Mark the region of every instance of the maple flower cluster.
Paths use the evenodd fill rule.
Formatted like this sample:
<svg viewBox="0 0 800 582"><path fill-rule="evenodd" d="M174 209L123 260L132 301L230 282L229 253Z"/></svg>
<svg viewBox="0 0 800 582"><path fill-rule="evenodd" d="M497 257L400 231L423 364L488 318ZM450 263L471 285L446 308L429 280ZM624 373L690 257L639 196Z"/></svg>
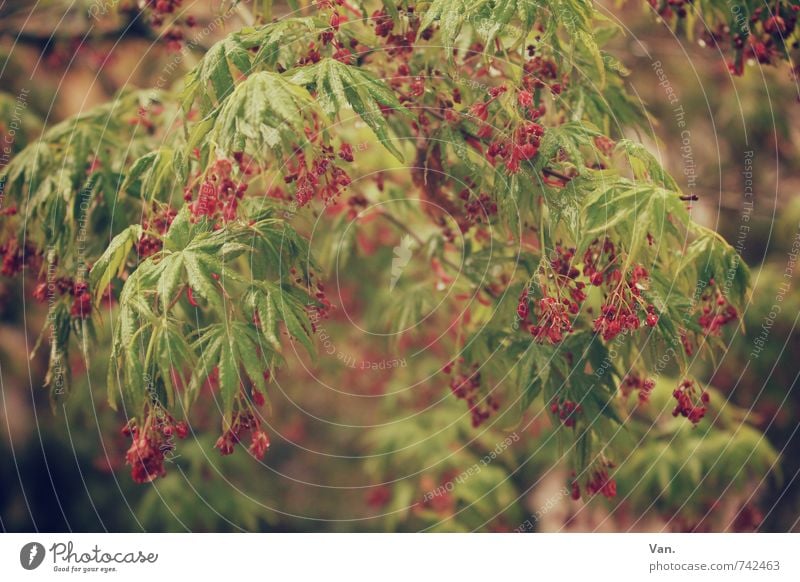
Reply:
<svg viewBox="0 0 800 582"><path fill-rule="evenodd" d="M261 427L260 421L252 411L236 411L234 415L231 425L216 441L215 446L223 456L232 454L236 445L241 442L245 434L249 432L251 441L248 451L255 457L259 459L263 458L270 445L270 441L268 435Z"/></svg>
<svg viewBox="0 0 800 582"><path fill-rule="evenodd" d="M535 300L531 298L529 289L525 288L520 296L517 308L517 315L522 323L527 323L530 312L530 302L533 301L534 308L533 312L534 322L528 325L528 330L536 342L548 341L553 344L559 344L566 334L572 332L572 319L580 312L580 307L586 298L586 284L578 279L580 271L572 265L576 249L556 244L554 251L554 255L550 262L550 279L554 286L554 291L543 289L541 298Z"/></svg>
<svg viewBox="0 0 800 582"><path fill-rule="evenodd" d="M587 482L586 489L587 494L592 495L600 494L610 499L616 496L617 490L616 481L610 477L607 468L599 468L594 471Z"/></svg>
<svg viewBox="0 0 800 582"><path fill-rule="evenodd" d="M593 469L586 481L584 488L586 494L592 496L600 494L609 499L614 498L617 493L617 488L616 481L609 475L609 469L613 469L614 464L607 460L602 463L600 467ZM581 488L575 473L576 472L572 472L570 486L572 500L579 500L581 496Z"/></svg>
<svg viewBox="0 0 800 582"><path fill-rule="evenodd" d="M609 277L614 285L600 309L601 315L593 321L594 330L602 336L604 340L609 341L621 333L628 331L635 331L642 325L641 315L644 315L644 323L649 327L654 327L658 324L659 318L652 303L648 303L643 299L641 291L647 288L649 276L648 272L642 265L634 265L626 282L620 281L622 273L618 270L611 271ZM597 279L597 272L592 278Z"/></svg>
<svg viewBox="0 0 800 582"><path fill-rule="evenodd" d="M161 37L169 51L177 52L182 49L186 34L185 29L197 26L196 18L192 15L183 15L181 8L183 0L145 0L144 7L147 11L151 25L155 27L165 27Z"/></svg>
<svg viewBox="0 0 800 582"><path fill-rule="evenodd" d="M700 298L699 305L699 315L697 319L703 337L720 336L723 328L730 323L737 321L739 317L738 311L728 300L717 285L712 277L705 288ZM695 342L688 332L684 331L681 335L681 340L685 353L690 356L695 352Z"/></svg>
<svg viewBox="0 0 800 582"><path fill-rule="evenodd" d="M552 403L550 407L551 412L558 417L558 418L563 425L570 428L575 426L576 418L582 411L581 405L567 399L561 399Z"/></svg>
<svg viewBox="0 0 800 582"><path fill-rule="evenodd" d="M49 282L41 279L34 289L33 294L34 299L40 303L46 303L57 295L73 297L70 307L70 316L75 319L87 319L91 316L93 302L88 283L84 281L76 281L68 277L60 277ZM107 305L112 304L114 299L110 283L102 296Z"/></svg>
<svg viewBox="0 0 800 582"><path fill-rule="evenodd" d="M739 315L737 309L731 305L716 284L713 278L710 280L706 290L701 297L701 314L698 319L698 321L706 335L720 335L723 327L729 323L737 320Z"/></svg>
<svg viewBox="0 0 800 582"><path fill-rule="evenodd" d="M140 260L143 260L161 250L163 244L162 237L168 230L177 213L175 209L169 206L163 206L159 208L154 205L150 212L142 221L143 234L136 243L136 249Z"/></svg>
<svg viewBox="0 0 800 582"><path fill-rule="evenodd" d="M457 398L466 400L471 416L471 423L474 428L478 427L491 416L491 414L499 409L499 403L490 393L482 398L480 393L481 385L481 375L478 369L478 364L473 364L471 370L467 373L456 372L449 385L452 392ZM443 370L445 374L450 374L455 366L451 363L445 366Z"/></svg>
<svg viewBox="0 0 800 582"><path fill-rule="evenodd" d="M727 21L715 27L704 26L703 41L711 48L719 49L723 42L729 43L735 52L733 59L728 62L728 71L735 76L743 76L744 66L749 59L763 65L771 65L787 57L790 44L787 40L795 33L800 12L800 5L794 2L782 2L778 0L771 6L755 6L748 18L744 4L735 14L740 31L732 30ZM658 12L666 19L675 16L682 18L687 15L689 0L671 0ZM795 65L792 72L796 77L799 70ZM657 0L649 0L652 4Z"/></svg>
<svg viewBox="0 0 800 582"><path fill-rule="evenodd" d="M164 466L166 455L175 449L173 435L183 440L188 434L188 425L183 421L177 421L167 413L162 411L157 414L151 414L146 421L141 429L135 425L127 424L122 431L124 435L132 438L132 443L125 455L126 464L131 467L131 476L135 482L141 484L150 482L159 477L163 477L166 473Z"/></svg>
<svg viewBox="0 0 800 582"><path fill-rule="evenodd" d="M622 381L620 391L623 397L627 399L628 396L635 391L638 391L638 400L639 404L644 404L649 401L651 393L655 386L655 381L651 379L632 372L626 375Z"/></svg>
<svg viewBox="0 0 800 582"><path fill-rule="evenodd" d="M309 168L304 152L297 152L287 163L288 170L283 179L288 184L295 183L295 199L298 206L302 207L306 205L318 194L326 205L333 203L343 189L350 185L351 180L347 172L334 163L335 157L333 148L322 146L323 155L312 161ZM349 144L343 145L339 152L339 157L346 161L353 159L352 148Z"/></svg>
<svg viewBox="0 0 800 582"><path fill-rule="evenodd" d="M710 399L709 395L707 391L698 389L694 381L687 379L682 381L673 393L673 397L676 399L677 403L671 414L676 417L679 415L685 417L694 425L698 424L703 418L707 412L707 405Z"/></svg>
<svg viewBox="0 0 800 582"><path fill-rule="evenodd" d="M521 161L531 160L538 152L542 137L545 129L540 125L531 121L522 124L514 129L511 139L503 140L498 140L491 142L485 155L491 164L496 164L498 158L505 162L506 170L512 174L519 172Z"/></svg>
<svg viewBox="0 0 800 582"><path fill-rule="evenodd" d="M16 237L11 237L0 246L0 256L2 256L2 265L0 268L0 274L7 277L13 277L20 273L25 266L35 271L41 264L41 253L31 245L27 243L20 245Z"/></svg>
<svg viewBox="0 0 800 582"><path fill-rule="evenodd" d="M199 187L199 191L196 200L191 188L184 193L184 198L189 204L190 211L194 219L202 217L229 222L236 218L238 206L248 187L247 182L237 182L232 178L233 166L230 160L223 158L215 161L206 173Z"/></svg>
<svg viewBox="0 0 800 582"><path fill-rule="evenodd" d="M583 255L583 273L594 287L607 286L606 300L600 309L601 314L594 322L594 330L608 342L621 333L638 329L642 323L642 317L646 326L653 327L658 323L658 316L653 305L644 300L642 293L648 286L649 274L643 266L634 264L626 281L622 282L622 272L616 265L617 257L613 243L606 239L603 243L595 240ZM580 306L586 298L586 284L578 279L580 272L573 265L575 249L556 245L554 257L550 263L557 292L554 296L544 290L541 298L534 303L536 320L528 329L537 341L549 340L554 345L563 340L564 335L572 330L571 317L580 312ZM518 303L517 314L521 321L526 322L530 313L529 294L527 288L522 294Z"/></svg>

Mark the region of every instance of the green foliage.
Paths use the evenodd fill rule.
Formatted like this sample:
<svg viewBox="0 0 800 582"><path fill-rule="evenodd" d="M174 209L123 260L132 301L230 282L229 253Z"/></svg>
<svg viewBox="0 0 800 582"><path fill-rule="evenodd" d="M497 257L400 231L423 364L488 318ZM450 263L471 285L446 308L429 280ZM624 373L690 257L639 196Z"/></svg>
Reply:
<svg viewBox="0 0 800 582"><path fill-rule="evenodd" d="M95 299L98 303L103 293L114 277L120 277L126 268L127 259L133 246L140 237L142 232L141 225L136 224L128 227L115 237L101 256L94 265L90 273L90 284L95 293Z"/></svg>
<svg viewBox="0 0 800 582"><path fill-rule="evenodd" d="M334 59L324 59L318 63L288 73L291 82L308 87L313 88L317 101L328 116L332 116L338 112L353 110L369 126L381 142L399 161L403 161L403 155L393 142L388 129L388 125L381 111L381 105L399 113L405 112L396 95L383 83L374 78L368 73L356 67L344 64Z"/></svg>
<svg viewBox="0 0 800 582"><path fill-rule="evenodd" d="M188 109L199 99L201 111L205 114L212 109L215 103L219 104L225 100L234 89L234 76L238 74L249 74L251 67L250 54L245 46L235 36L226 38L214 44L209 50L200 63L188 76L182 98L183 108Z"/></svg>
<svg viewBox="0 0 800 582"><path fill-rule="evenodd" d="M553 421L552 433L576 473L584 476L613 453L624 458L630 448L625 405L617 395L628 370L652 363L654 353L679 345L686 333L698 333L696 295L715 278L728 301L739 309L747 300L750 274L738 254L716 234L693 223L677 183L645 147L621 136L629 129L645 127L646 117L625 88L626 69L602 48L617 32L589 1L579 0L435 0L412 14L392 1L379 4L404 32L419 32L411 51L381 41L370 20L352 20L333 31L330 7L316 14L245 27L216 42L176 89L163 93L128 93L103 106L48 129L0 171L0 181L26 217L30 242L47 251L47 264L63 275L91 266L87 284L97 307L110 285L119 302L109 313L111 340L107 387L110 405L141 426L155 408L188 418L205 396L221 414L223 434L234 426L238 413L251 410L254 393L266 394L293 341L317 359L314 313L325 305L310 281L324 265L330 275L336 266L354 281L377 288L375 272L390 258L387 239L355 210L417 196L398 219L387 210L391 235L406 235L426 262L389 294L368 298L383 330L396 334L421 321L457 331L443 335L455 363L480 368L480 402L502 393L506 426L563 401L580 403L583 415L569 428ZM639 266L650 273L637 289L660 318L651 335L648 327L607 342L592 325L610 291L590 288L585 270L570 278L587 288L585 306L573 313L563 341L535 341L517 314L522 289L529 290L532 304L563 292L564 275L556 272L556 249L571 249L577 266L590 246L608 239L616 244L615 268L625 283ZM434 435L421 465L447 457L445 469L456 470L479 462L505 432L470 433L452 399L412 422L372 431L364 441L393 461L375 461L370 469L384 474L413 454L411 445ZM741 462L749 449L769 461L775 455L758 444L751 428L730 428L707 441L700 432L664 423L664 429L626 470L648 472L648 455L671 455L666 469L659 465L656 480L643 485L674 505L664 473L693 482L710 470L714 453ZM514 460L488 466L454 496L461 517L442 526L428 506L414 517L436 529L466 530L482 526L520 494L505 478L515 473ZM50 387L63 377L72 333L86 343L103 317L97 308L87 321L75 316L64 296L51 307ZM516 153L521 130L535 123L543 133L518 166L493 159L487 151L498 143ZM344 146L361 143L366 151L373 135L404 166L358 150L353 171ZM364 199L333 191L323 202L304 200L299 190L330 188L335 176ZM152 132L139 130L143 108L165 104ZM404 182L372 185L370 174L402 168ZM424 484L399 484L395 504L399 511ZM199 196L213 196L228 213L198 211ZM457 305L457 316L426 319L439 304ZM687 468L672 439L700 452ZM477 220L464 208L476 202L498 208ZM322 249L308 244L314 222L320 222ZM689 364L683 355L676 364L681 376L689 376ZM78 249L79 233L88 231L89 246ZM229 179L236 193L222 200ZM525 52L535 41L536 61ZM409 68L401 75L395 59Z"/></svg>
<svg viewBox="0 0 800 582"><path fill-rule="evenodd" d="M244 140L252 151L267 151L274 149L303 133L305 119L313 112L318 110L312 97L301 88L287 81L280 75L267 72L257 72L239 85L223 105L215 122L210 138L213 142L226 151L246 150Z"/></svg>
<svg viewBox="0 0 800 582"><path fill-rule="evenodd" d="M266 272L270 256L257 253L260 245L242 243L255 238L267 245L275 222L269 219L251 224L232 223L213 231L207 221L193 223L185 206L174 220L164 239L164 248L138 265L126 282L120 297L120 313L112 350L112 371L115 367L124 373L122 396L135 411L155 401L172 408L175 399L177 383L186 386L183 407L187 412L196 399L203 383L218 371L223 412L229 423L236 402L242 398L240 387L246 374L247 382L266 392L264 370L273 370L279 358L278 322L283 322L289 334L309 350L313 351L305 308L317 304L299 289L245 278L232 266L244 262ZM129 228L115 238L106 254L96 264L91 275L92 280L107 281L122 268L138 230ZM190 343L185 339L192 333L186 316L191 312L190 291L197 309L203 310L202 320L209 324L195 331L196 339ZM162 383L165 400L160 400Z"/></svg>

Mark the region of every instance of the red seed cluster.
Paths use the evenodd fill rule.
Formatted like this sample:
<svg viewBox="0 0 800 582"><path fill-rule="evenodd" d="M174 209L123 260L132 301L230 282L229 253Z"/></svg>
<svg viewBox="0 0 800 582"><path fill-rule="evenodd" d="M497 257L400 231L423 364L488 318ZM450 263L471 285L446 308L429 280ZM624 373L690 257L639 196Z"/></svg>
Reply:
<svg viewBox="0 0 800 582"><path fill-rule="evenodd" d="M12 239L0 247L0 252L3 256L1 274L8 277L13 277L22 271L24 263L23 253L24 254L23 248L18 245L16 239Z"/></svg>
<svg viewBox="0 0 800 582"><path fill-rule="evenodd" d="M73 293L74 298L71 306L70 313L71 317L81 319L85 319L90 318L92 306L92 298L87 282L76 282L73 288Z"/></svg>
<svg viewBox="0 0 800 582"><path fill-rule="evenodd" d="M346 142L342 142L339 149L338 156L345 161L349 162L353 162L354 158L352 146Z"/></svg>
<svg viewBox="0 0 800 582"><path fill-rule="evenodd" d="M614 464L606 460L601 466L593 470L586 482L584 489L587 495L594 495L601 494L609 499L615 497L617 493L617 487L616 482L609 474L609 469L613 468ZM574 471L570 475L570 497L574 500L580 499L581 495L581 488Z"/></svg>
<svg viewBox="0 0 800 582"><path fill-rule="evenodd" d="M576 418L582 411L581 405L567 399L562 399L552 403L550 407L551 412L557 417L563 425L570 428L575 426Z"/></svg>
<svg viewBox="0 0 800 582"><path fill-rule="evenodd" d="M555 245L553 255L550 260L550 266L554 273L562 282L571 281L575 281L580 274L579 270L574 265L575 249L571 247L563 247L560 243ZM585 295L582 291L585 285L581 283L580 285L575 284L574 289L581 290L581 293L575 293L576 297L574 301L581 302L585 299Z"/></svg>
<svg viewBox="0 0 800 582"><path fill-rule="evenodd" d="M723 327L729 323L738 320L738 311L728 301L716 285L713 277L709 283L701 298L701 314L698 319L699 323L706 335L720 335Z"/></svg>
<svg viewBox="0 0 800 582"><path fill-rule="evenodd" d="M142 221L142 226L144 233L136 243L136 247L139 258L142 260L161 250L163 242L160 235L164 235L168 230L172 222L177 214L176 210L168 206L163 206L158 208L154 205L149 216Z"/></svg>
<svg viewBox="0 0 800 582"><path fill-rule="evenodd" d="M639 404L644 404L648 402L651 394L655 386L655 380L641 376L636 373L629 373L624 378L620 387L620 391L625 399L634 391L638 391L638 400Z"/></svg>
<svg viewBox="0 0 800 582"><path fill-rule="evenodd" d="M588 495L592 495L601 494L609 499L616 497L617 489L616 481L610 477L607 468L599 468L594 470L586 484L586 491Z"/></svg>
<svg viewBox="0 0 800 582"><path fill-rule="evenodd" d="M579 500L581 496L580 486L575 478L575 474L573 471L570 486L570 497L574 500Z"/></svg>
<svg viewBox="0 0 800 582"><path fill-rule="evenodd" d="M355 194L350 196L349 196L346 202L347 208L347 216L348 220L354 220L358 217L362 210L366 209L369 204L367 198L360 194Z"/></svg>
<svg viewBox="0 0 800 582"><path fill-rule="evenodd" d="M182 0L146 0L145 5L146 13L149 17L150 24L154 27L161 27L166 25L162 38L169 50L177 52L182 49L185 38L184 28L193 28L196 24L196 20L194 16L190 15L183 17L177 15L182 4Z"/></svg>
<svg viewBox="0 0 800 582"><path fill-rule="evenodd" d="M566 334L572 332L572 320L566 305L562 302L551 296L545 296L534 303L535 307L534 311L536 318L536 324L529 325L528 330L536 342L542 343L548 341L553 344L557 344L561 342Z"/></svg>
<svg viewBox="0 0 800 582"><path fill-rule="evenodd" d="M84 281L76 281L68 277L60 277L49 282L40 279L32 294L34 299L40 303L46 303L50 298L50 293L63 296L68 295L73 298L70 308L71 317L79 319L87 319L91 316L92 308L92 297L88 284ZM113 291L110 284L102 297L108 302L113 302Z"/></svg>
<svg viewBox="0 0 800 582"><path fill-rule="evenodd" d="M392 500L392 489L387 485L379 485L369 490L366 496L366 502L368 506L376 508L383 508Z"/></svg>
<svg viewBox="0 0 800 582"><path fill-rule="evenodd" d="M38 270L41 263L41 253L31 245L27 243L20 245L15 237L9 239L0 246L0 256L2 256L2 267L0 267L0 273L4 276L11 277L15 276L23 270L25 266L33 271Z"/></svg>
<svg viewBox="0 0 800 582"><path fill-rule="evenodd" d="M552 289L543 289L541 298L533 300L528 289L523 291L517 306L517 315L523 323L527 322L528 316L532 314L534 321L527 329L537 342L548 341L553 344L561 342L566 334L572 332L572 319L579 313L582 303L586 300L585 283L578 280L581 272L573 265L575 249L557 244L549 263L550 271L547 276L548 283L552 285ZM529 310L531 301L533 305L533 311Z"/></svg>
<svg viewBox="0 0 800 582"><path fill-rule="evenodd" d="M421 20L414 15L415 10L414 6L407 6L404 10L408 17L400 33L394 33L396 23L383 8L372 13L371 19L375 27L375 33L378 37L385 38L384 48L389 56L393 58L403 57L408 58L414 53L414 45L418 36L427 41L432 37L434 30L430 27L420 32L419 28Z"/></svg>
<svg viewBox="0 0 800 582"><path fill-rule="evenodd" d="M496 87L492 87L488 92L489 96L488 98L472 105L469 109L469 113L479 122L486 122L488 118L488 106L496 100L507 91L506 87L502 85Z"/></svg>
<svg viewBox="0 0 800 582"><path fill-rule="evenodd" d="M188 434L188 425L182 421L176 422L173 417L164 411L150 415L144 424L144 428L140 430L138 426L126 425L123 429L123 435L132 437L132 443L125 456L126 464L131 467L131 476L137 484L147 483L166 474L164 466L165 455L175 449L173 434L183 440Z"/></svg>
<svg viewBox="0 0 800 582"><path fill-rule="evenodd" d="M491 218L497 214L498 208L497 204L488 193L480 193L476 196L470 196L469 189L464 189L460 194L460 198L465 201L464 208L466 216L464 221L460 225L462 232L466 232L473 225L488 222Z"/></svg>
<svg viewBox="0 0 800 582"><path fill-rule="evenodd" d="M471 416L472 427L477 428L486 420L499 408L499 404L490 394L483 398L480 393L481 385L481 376L477 364L473 364L471 371L467 374L461 373L456 373L450 383L450 389L457 398L466 400ZM449 364L442 370L448 374L452 371L453 365Z"/></svg>
<svg viewBox="0 0 800 582"><path fill-rule="evenodd" d="M159 15L165 15L174 13L182 5L182 0L147 0L147 4Z"/></svg>
<svg viewBox="0 0 800 582"><path fill-rule="evenodd" d="M780 60L787 58L788 49L797 47L795 42L787 42L796 31L800 6L795 3L778 1L772 6L766 8L762 6L753 10L748 21L742 23L747 26L748 33L732 32L728 23L721 23L713 30L706 29L703 33L703 40L710 47L720 49L723 42L729 44L734 52L734 58L728 62L728 69L731 74L737 76L743 75L745 62L750 59L762 64L774 64ZM666 20L673 17L682 18L686 15L686 6L690 0L670 0L659 12ZM746 14L744 7L738 17ZM652 5L657 0L649 0ZM794 73L799 70L795 66Z"/></svg>
<svg viewBox="0 0 800 582"><path fill-rule="evenodd" d="M680 415L688 419L694 426L700 422L707 412L707 405L710 399L708 392L697 388L694 381L687 379L681 382L678 387L673 393L673 397L676 399L677 403L672 412L673 417Z"/></svg>
<svg viewBox="0 0 800 582"><path fill-rule="evenodd" d="M331 204L344 188L350 185L351 179L345 171L332 162L335 158L332 148L324 151L323 156L311 162L310 168L306 163L305 154L300 152L295 155L290 163L290 171L285 175L284 180L287 184L295 183L295 199L299 207L306 206L318 193L325 204Z"/></svg>
<svg viewBox="0 0 800 582"><path fill-rule="evenodd" d="M379 37L387 38L390 35L394 27L394 21L388 14L384 8L376 11L372 14L371 18L375 26L375 34Z"/></svg>
<svg viewBox="0 0 800 582"><path fill-rule="evenodd" d="M266 432L260 429L256 429L251 436L251 444L247 450L255 457L262 460L267 450L270 448L270 441Z"/></svg>
<svg viewBox="0 0 800 582"><path fill-rule="evenodd" d="M222 434L215 443L215 447L219 450L222 455L229 455L233 453L236 444L240 443L244 435L250 431L251 443L247 450L257 458L262 459L271 444L267 434L261 428L260 422L251 411L240 411L235 414L231 427Z"/></svg>
<svg viewBox="0 0 800 582"><path fill-rule="evenodd" d="M252 402L258 406L263 406L265 403L265 397L263 393L259 390L253 389L252 392ZM269 370L265 370L263 373L264 380L268 382L271 376Z"/></svg>
<svg viewBox="0 0 800 582"><path fill-rule="evenodd" d="M666 2L658 0L649 0L650 5L654 8L661 17L667 20L675 16L679 18L683 18L687 16L689 6L693 0L667 0Z"/></svg>
<svg viewBox="0 0 800 582"><path fill-rule="evenodd" d="M649 272L641 265L634 265L623 275L615 245L608 239L592 241L583 255L583 274L592 286L603 287L606 294L598 316L593 323L594 330L607 341L611 341L620 334L636 330L643 324L651 328L658 325L659 317L654 305L646 300L644 295L650 284ZM549 266L551 270L547 278L547 288L541 292L541 298L534 298L527 287L522 291L517 306L517 316L522 323L527 323L532 315L533 321L527 328L536 341L557 344L572 330L572 316L579 313L581 305L586 298L586 284L580 280L581 271L575 267L575 249L556 244ZM735 316L736 310L726 302L721 313L706 313L706 318L700 323L706 322L709 329L715 330ZM651 382L642 380L642 384L638 386L641 402L646 402L652 389Z"/></svg>
<svg viewBox="0 0 800 582"><path fill-rule="evenodd" d="M487 160L494 166L499 159L504 161L507 171L512 174L519 171L521 162L532 159L537 154L545 128L534 122L530 121L522 124L514 130L511 139L502 139L491 142L486 153ZM489 127L487 124L482 127Z"/></svg>
<svg viewBox="0 0 800 582"><path fill-rule="evenodd" d="M131 468L131 476L135 482L141 484L150 482L159 477L163 476L167 473L164 468L164 453L160 450L158 441L152 437L144 436L140 437L136 436L126 454L125 458L126 462Z"/></svg>
<svg viewBox="0 0 800 582"><path fill-rule="evenodd" d="M176 436L180 439L185 439L188 435L189 428L187 423L184 421L178 421L174 426Z"/></svg>
<svg viewBox="0 0 800 582"><path fill-rule="evenodd" d="M521 322L526 322L528 318L529 312L529 291L526 286L521 293L518 301L517 310L517 316Z"/></svg>
<svg viewBox="0 0 800 582"><path fill-rule="evenodd" d="M224 158L215 161L206 173L199 187L197 198L192 203L193 195L192 189L183 194L186 201L191 203L189 207L192 215L195 219L202 217L229 222L236 218L239 202L243 197L247 189L247 183L234 180L233 175L233 165L230 160Z"/></svg>
<svg viewBox="0 0 800 582"><path fill-rule="evenodd" d="M640 291L647 288L649 277L648 271L642 265L634 265L626 281L621 281L621 272L615 269L610 271L605 280L612 282L612 287L600 309L601 315L593 321L594 330L602 336L604 340L608 341L612 340L621 333L636 331L642 323L640 318L643 314L645 324L650 327L655 327L658 322L658 316L655 312L655 307L644 300ZM589 279L598 277L596 271Z"/></svg>
<svg viewBox="0 0 800 582"><path fill-rule="evenodd" d="M531 58L523 65L524 73L522 80L522 85L527 91L534 92L539 89L549 87L553 93L558 94L562 92L566 78L566 75L558 82L559 77L558 68L555 62L552 58L540 56L535 54L535 46L528 46L528 53Z"/></svg>

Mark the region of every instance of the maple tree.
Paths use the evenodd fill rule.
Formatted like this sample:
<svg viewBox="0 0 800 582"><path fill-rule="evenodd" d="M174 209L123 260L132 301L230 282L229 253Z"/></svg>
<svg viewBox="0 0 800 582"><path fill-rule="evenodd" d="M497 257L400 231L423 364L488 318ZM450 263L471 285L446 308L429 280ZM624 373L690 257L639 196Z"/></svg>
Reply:
<svg viewBox="0 0 800 582"><path fill-rule="evenodd" d="M318 356L319 329L338 307L328 295L330 271L358 258L368 271L393 257L360 256L353 237L380 239L375 223L405 236L408 250L425 255L429 269L400 281L390 295L370 296L388 334L401 335L440 299L445 305L413 342L423 345L436 335L441 359L430 371L433 388L453 393L441 413L450 418L469 417L466 428L447 419L450 441L486 439L501 419L529 413L548 416L570 466L571 497L617 496L616 467L630 478L634 463L622 464L652 421L646 409L657 393L672 400L677 421L643 442L658 448L669 438L705 445L698 431L716 430L736 442L753 434L734 432L709 408L722 398L693 377L692 365L723 347L722 334L736 326L748 296L749 270L729 243L691 218L691 199L644 146L626 137L628 128L647 128L647 115L626 89L626 67L604 48L619 30L588 1L458 0L358 2L330 0L273 20L267 1L254 12L253 21L212 44L178 87L123 92L110 102L53 126L12 156L0 175L6 207L2 219L2 275L11 277L24 272L36 280L30 295L49 306L39 348L50 350L48 384L54 401L68 396L70 352L90 357L94 344L111 339L106 381L108 398L130 440L125 460L135 481L145 484L165 474L165 457L195 430L214 431L215 447L224 456L241 446L261 460L271 444L265 424L272 385L297 347ZM793 51L797 6L778 1L775 13L738 3L750 16L750 37L725 29L718 2L652 2L661 16L679 24L705 14L715 43L730 35L735 50L732 69L738 75L750 51L761 62L777 60ZM150 2L144 10L176 50L193 18L172 18L181 2ZM401 449L404 438L379 427L366 437L376 451ZM218 430L194 419L196 409L220 413ZM670 461L703 473L703 457L676 456ZM379 167L363 153L363 144L386 150ZM421 432L437 430L436 415L413 420ZM435 498L424 505L433 515L453 501ZM665 356L677 377L670 384L662 378ZM309 235L315 228L328 233L311 248ZM379 493L372 502L383 506L392 496ZM390 459L374 470L392 473ZM404 198L413 204L386 204Z"/></svg>

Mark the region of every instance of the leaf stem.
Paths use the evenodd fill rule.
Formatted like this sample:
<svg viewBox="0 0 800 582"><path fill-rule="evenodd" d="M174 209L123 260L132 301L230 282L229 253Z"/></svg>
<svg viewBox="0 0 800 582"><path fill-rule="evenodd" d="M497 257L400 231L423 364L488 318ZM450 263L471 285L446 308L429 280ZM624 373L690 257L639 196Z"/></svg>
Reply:
<svg viewBox="0 0 800 582"><path fill-rule="evenodd" d="M168 313L174 306L178 302L185 290L187 286L184 282L181 286L176 294L167 306L164 312L165 318Z"/></svg>

